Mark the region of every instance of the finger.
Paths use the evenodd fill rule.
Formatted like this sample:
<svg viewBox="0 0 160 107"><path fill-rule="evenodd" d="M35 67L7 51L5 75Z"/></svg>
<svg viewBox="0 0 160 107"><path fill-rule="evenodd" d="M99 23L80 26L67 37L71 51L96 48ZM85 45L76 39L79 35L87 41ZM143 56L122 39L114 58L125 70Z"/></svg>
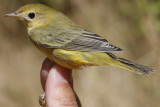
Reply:
<svg viewBox="0 0 160 107"><path fill-rule="evenodd" d="M56 64L57 65L53 65L53 66L49 72L46 82L45 90L46 94L46 101L47 107L67 107L65 106L74 107L78 107L76 99L75 94L70 84L69 83L71 80L71 70L68 69L60 66Z"/></svg>
<svg viewBox="0 0 160 107"><path fill-rule="evenodd" d="M40 77L43 90L45 91L45 86L46 80L48 76L48 74L50 70L55 63L51 62L47 57L43 62L42 67L40 73ZM57 64L57 69L59 69L61 71L67 71L65 72L61 72L61 73L67 80L71 85L72 87L73 85L73 83L72 74L70 70L66 68L62 67L58 65Z"/></svg>
<svg viewBox="0 0 160 107"><path fill-rule="evenodd" d="M52 63L49 59L46 58L43 63L42 66L40 74L41 84L44 91L45 91L45 85L48 74L48 73L53 65L53 61Z"/></svg>

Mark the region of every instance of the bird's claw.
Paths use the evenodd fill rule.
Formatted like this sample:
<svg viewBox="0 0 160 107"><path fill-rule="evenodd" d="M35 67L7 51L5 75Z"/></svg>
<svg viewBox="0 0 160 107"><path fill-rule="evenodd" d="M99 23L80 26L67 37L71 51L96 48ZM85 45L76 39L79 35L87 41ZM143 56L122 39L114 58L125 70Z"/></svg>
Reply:
<svg viewBox="0 0 160 107"><path fill-rule="evenodd" d="M40 95L39 98L39 103L42 107L46 107L46 100L45 93L44 93Z"/></svg>

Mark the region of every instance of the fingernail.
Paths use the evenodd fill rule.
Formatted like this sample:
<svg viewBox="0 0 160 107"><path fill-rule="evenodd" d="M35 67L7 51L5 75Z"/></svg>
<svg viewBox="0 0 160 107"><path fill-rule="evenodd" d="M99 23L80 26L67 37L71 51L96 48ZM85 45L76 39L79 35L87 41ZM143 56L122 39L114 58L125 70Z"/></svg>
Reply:
<svg viewBox="0 0 160 107"><path fill-rule="evenodd" d="M56 69L52 68L50 71L51 74L51 72L54 73L54 79L55 79L59 82L67 82L67 81Z"/></svg>

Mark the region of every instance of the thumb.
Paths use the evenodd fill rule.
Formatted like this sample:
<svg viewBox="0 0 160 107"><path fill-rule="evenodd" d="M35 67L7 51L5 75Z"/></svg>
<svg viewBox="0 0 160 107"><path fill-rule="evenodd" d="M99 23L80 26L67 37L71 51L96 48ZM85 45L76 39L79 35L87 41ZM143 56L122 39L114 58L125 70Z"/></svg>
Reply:
<svg viewBox="0 0 160 107"><path fill-rule="evenodd" d="M60 66L56 64L57 65L53 65L48 74L48 75L45 86L46 99L46 103L47 107L78 107L75 94L70 84L69 83L71 80L71 72L70 70Z"/></svg>

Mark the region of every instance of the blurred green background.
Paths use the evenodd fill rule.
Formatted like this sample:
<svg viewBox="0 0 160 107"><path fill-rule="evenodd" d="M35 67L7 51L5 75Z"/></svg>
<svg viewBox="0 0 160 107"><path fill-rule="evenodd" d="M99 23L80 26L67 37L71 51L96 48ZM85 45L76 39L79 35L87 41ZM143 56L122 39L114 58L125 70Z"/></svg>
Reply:
<svg viewBox="0 0 160 107"><path fill-rule="evenodd" d="M107 38L111 43L125 50L124 52L116 53L115 54L133 61L139 63L149 66L157 70L156 72L148 76L141 76L113 66L89 67L79 70L75 70L73 73L75 90L80 97L83 107L160 107L160 75L159 71L160 67L160 48L159 50L160 42L160 0L0 0L1 5L0 8L0 80L0 107L39 107L38 100L38 96L43 92L40 83L39 72L45 56L36 49L30 42L28 38L26 29L20 21L12 18L3 17L3 15L14 11L23 5L29 3L42 3L51 6L67 15L69 17L76 23L83 28Z"/></svg>

